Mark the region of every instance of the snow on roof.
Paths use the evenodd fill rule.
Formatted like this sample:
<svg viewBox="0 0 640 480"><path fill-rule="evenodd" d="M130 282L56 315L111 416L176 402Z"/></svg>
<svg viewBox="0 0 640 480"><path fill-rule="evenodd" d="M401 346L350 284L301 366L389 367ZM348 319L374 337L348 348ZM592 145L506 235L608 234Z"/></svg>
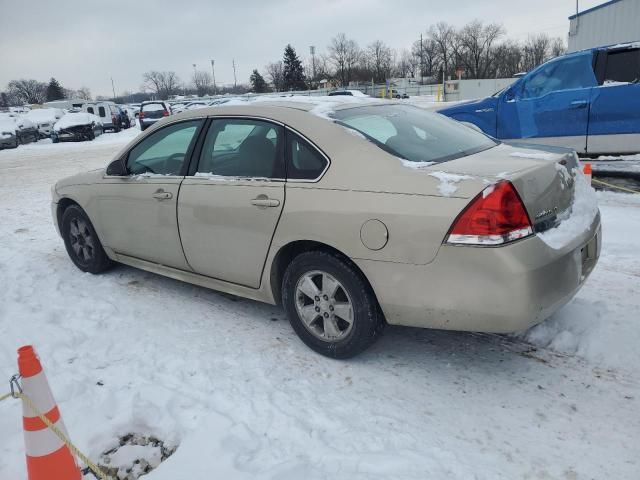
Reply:
<svg viewBox="0 0 640 480"><path fill-rule="evenodd" d="M11 117L1 116L0 119L0 133L5 132L15 132L17 126L13 118Z"/></svg>
<svg viewBox="0 0 640 480"><path fill-rule="evenodd" d="M83 125L88 125L92 123L101 124L100 118L92 114L84 112L77 112L73 113L69 113L63 116L54 126L54 131L59 131L66 128Z"/></svg>
<svg viewBox="0 0 640 480"><path fill-rule="evenodd" d="M49 121L54 122L60 118L64 115L64 111L60 109L56 108L45 108L41 109L35 109L28 112L23 116L31 121L38 122Z"/></svg>

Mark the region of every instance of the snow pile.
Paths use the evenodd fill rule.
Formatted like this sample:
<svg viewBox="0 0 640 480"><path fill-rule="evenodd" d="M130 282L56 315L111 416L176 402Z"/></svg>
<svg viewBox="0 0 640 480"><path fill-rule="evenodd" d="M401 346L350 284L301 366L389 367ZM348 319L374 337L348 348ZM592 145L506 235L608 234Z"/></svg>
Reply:
<svg viewBox="0 0 640 480"><path fill-rule="evenodd" d="M560 157L558 154L538 152L530 151L525 152L514 152L509 155L515 157L526 158L530 159L551 160L556 160Z"/></svg>
<svg viewBox="0 0 640 480"><path fill-rule="evenodd" d="M95 115L89 113L83 112L77 112L75 113L69 113L64 116L58 121L54 124L54 131L58 131L72 127L86 125L90 125L94 123L98 125L102 125L100 118Z"/></svg>
<svg viewBox="0 0 640 480"><path fill-rule="evenodd" d="M430 173L428 174L436 178L441 181L438 187L441 195L448 197L454 194L457 190L456 183L465 180L474 178L468 175L464 175L454 174L446 172L439 171Z"/></svg>
<svg viewBox="0 0 640 480"><path fill-rule="evenodd" d="M574 197L569 217L565 219L556 227L547 231L538 234L539 238L543 240L546 244L555 249L562 249L574 241L577 237L590 228L598 212L598 205L596 193L589 183L584 175L578 169L574 169L575 175Z"/></svg>
<svg viewBox="0 0 640 480"><path fill-rule="evenodd" d="M602 212L602 252L597 266L575 299L544 322L523 333L520 337L543 348L548 348L567 355L577 355L602 368L636 372L639 361L640 327L637 316L640 309L640 257L637 253L637 240L640 236L640 195L633 195L608 192L596 192Z"/></svg>

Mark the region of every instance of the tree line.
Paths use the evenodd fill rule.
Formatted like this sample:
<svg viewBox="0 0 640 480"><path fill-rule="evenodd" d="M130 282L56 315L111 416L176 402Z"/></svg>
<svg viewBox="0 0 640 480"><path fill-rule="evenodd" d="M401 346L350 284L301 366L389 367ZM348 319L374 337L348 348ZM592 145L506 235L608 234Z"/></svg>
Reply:
<svg viewBox="0 0 640 480"><path fill-rule="evenodd" d="M226 86L214 85L210 72L195 70L190 81L184 83L174 71L149 71L144 73L140 93L125 92L115 100L140 101L149 97L164 99L177 94L202 96L213 94L301 90L317 88L321 85L347 86L353 83L383 83L392 78L414 78L419 82L427 84L441 82L443 78L456 78L459 74L463 79L512 77L516 73L528 71L551 58L565 53L566 49L563 39L558 37L553 38L543 33L529 36L525 41L519 41L508 38L503 25L475 20L459 28L443 22L432 25L409 48L393 49L381 40L376 40L363 47L344 33L340 33L332 38L324 51L301 59L291 44L285 46L282 59L267 63L262 70L254 67L248 82ZM0 93L0 106L34 103L72 97L91 99L89 88L82 88L76 91L63 88L53 77L48 83L23 79L10 81L5 92Z"/></svg>

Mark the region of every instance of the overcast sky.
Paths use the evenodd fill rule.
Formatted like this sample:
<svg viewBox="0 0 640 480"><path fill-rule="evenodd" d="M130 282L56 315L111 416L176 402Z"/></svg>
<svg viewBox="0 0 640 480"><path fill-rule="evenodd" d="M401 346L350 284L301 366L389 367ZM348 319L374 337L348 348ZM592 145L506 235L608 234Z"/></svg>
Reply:
<svg viewBox="0 0 640 480"><path fill-rule="evenodd" d="M290 42L301 56L308 57L310 45L316 45L318 53L325 51L332 36L343 31L362 47L379 38L394 48L407 48L432 24L442 21L458 26L477 18L486 22L502 22L510 38L523 40L531 33L545 33L566 38L569 23L567 17L575 12L575 0L314 0L223 0L112 0L99 2L94 0L0 0L0 91L11 79L30 78L46 81L53 76L67 88L89 87L94 95L111 95L111 76L115 83L116 93L140 90L143 72L150 70L174 70L184 81L190 81L194 63L201 69L211 70L210 60L215 59L216 83L233 83L232 59L236 60L238 83L246 83L253 67L263 72L266 64L281 58L284 46ZM602 0L580 0L580 11L600 4Z"/></svg>

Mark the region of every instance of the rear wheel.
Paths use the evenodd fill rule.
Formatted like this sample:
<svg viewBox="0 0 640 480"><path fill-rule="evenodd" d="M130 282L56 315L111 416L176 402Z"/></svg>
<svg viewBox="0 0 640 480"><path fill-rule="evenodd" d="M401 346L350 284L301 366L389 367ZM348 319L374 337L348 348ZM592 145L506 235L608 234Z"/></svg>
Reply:
<svg viewBox="0 0 640 480"><path fill-rule="evenodd" d="M71 205L64 212L62 216L61 227L61 231L67 252L72 261L80 270L95 274L100 273L110 268L113 264L112 260L107 256L99 240L95 230L85 212L78 205Z"/></svg>
<svg viewBox="0 0 640 480"><path fill-rule="evenodd" d="M384 324L375 296L361 274L357 269L337 255L321 251L313 251L300 254L289 265L284 275L282 293L283 305L293 328L305 344L317 352L329 357L338 358L348 358L356 355L370 346L381 334Z"/></svg>

